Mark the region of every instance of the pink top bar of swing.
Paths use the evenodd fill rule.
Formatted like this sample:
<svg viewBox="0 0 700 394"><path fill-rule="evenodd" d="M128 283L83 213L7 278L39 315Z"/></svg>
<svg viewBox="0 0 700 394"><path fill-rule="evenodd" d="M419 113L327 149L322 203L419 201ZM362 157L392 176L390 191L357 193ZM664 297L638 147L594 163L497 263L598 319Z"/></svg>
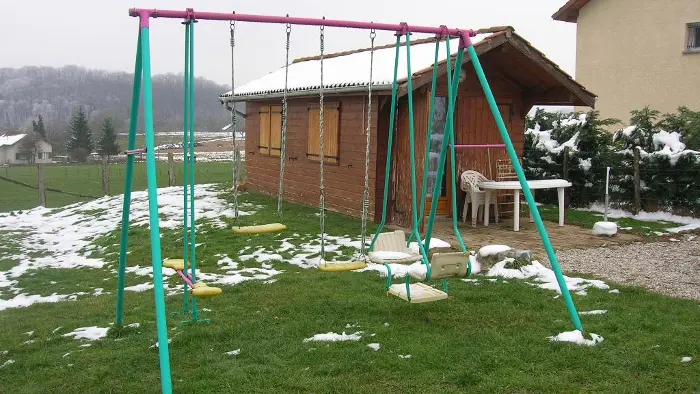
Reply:
<svg viewBox="0 0 700 394"><path fill-rule="evenodd" d="M476 31L469 29L449 29L444 26L436 27L412 26L405 23L397 24L375 23L371 22L308 18L230 13L199 12L189 9L183 11L173 10L131 8L128 15L141 18L141 28L149 27L149 18L181 18L187 20L208 20L239 21L263 23L272 23L302 25L338 27L362 29L370 29L396 32L400 34L405 34L409 32L418 33L429 33L444 37L448 35L461 38L460 47L467 47L472 45L470 37L476 36Z"/></svg>
<svg viewBox="0 0 700 394"><path fill-rule="evenodd" d="M505 148L505 144L479 144L461 145L457 144L453 146L457 149L468 149L487 148Z"/></svg>

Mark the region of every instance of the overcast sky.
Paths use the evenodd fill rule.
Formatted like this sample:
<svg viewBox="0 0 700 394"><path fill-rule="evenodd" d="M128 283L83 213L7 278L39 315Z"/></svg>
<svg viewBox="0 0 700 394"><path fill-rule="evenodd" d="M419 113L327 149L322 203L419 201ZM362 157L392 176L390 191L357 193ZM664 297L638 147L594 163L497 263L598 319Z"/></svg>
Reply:
<svg viewBox="0 0 700 394"><path fill-rule="evenodd" d="M132 72L138 31L138 19L127 16L130 7L182 10L194 6L195 11L230 12L235 9L238 13L319 17L394 23L404 22L417 25L429 25L476 29L490 26L509 25L570 74L574 76L575 54L575 24L552 21L551 16L566 0L495 0L481 1L469 0L445 2L418 2L379 0L322 1L276 0L217 1L213 0L102 0L22 0L5 3L2 10L5 36L0 40L0 67L80 65L84 67ZM285 30L284 25L266 25L239 22L236 27L236 86L275 70L284 64ZM195 74L230 86L230 67L229 23L220 21L202 21L195 26ZM182 73L184 60L184 27L175 19L151 19L152 73ZM326 28L326 52L369 46L368 32L357 30ZM290 57L298 57L319 54L318 27L299 27L292 28ZM377 44L393 42L394 38L391 32L378 32Z"/></svg>

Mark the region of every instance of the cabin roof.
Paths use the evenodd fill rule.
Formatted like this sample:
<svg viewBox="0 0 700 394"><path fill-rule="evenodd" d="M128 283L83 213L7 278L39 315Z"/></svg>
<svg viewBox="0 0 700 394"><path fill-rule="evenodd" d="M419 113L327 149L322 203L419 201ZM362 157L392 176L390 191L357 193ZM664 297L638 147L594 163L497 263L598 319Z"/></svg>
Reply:
<svg viewBox="0 0 700 394"><path fill-rule="evenodd" d="M587 90L557 65L515 32L510 26L480 29L472 39L476 52L481 56L503 46L515 47L516 51L512 51L506 56L516 56L517 61L533 64L524 70L548 75L527 83L539 83L542 90L547 91L556 88L563 88L575 96L572 100L564 100L563 104L594 106L595 95ZM370 48L363 48L354 50L324 55L323 65L324 93L337 93L366 92L369 80ZM230 90L219 96L220 102L266 100L280 98L284 89L285 67L282 67L268 74L236 88L232 98ZM317 95L320 87L320 56L297 59L290 64L288 70L288 94L295 96ZM435 51L434 38L411 41L411 62L414 89L424 85L426 75L430 75L434 62ZM393 77L396 47L392 44L375 48L372 75L374 91L390 91ZM407 78L406 47L404 42L399 49L399 70L397 79L405 94ZM441 43L438 61L444 73L447 56L444 43ZM455 56L459 48L459 39L450 40L451 58ZM513 79L518 79L524 72L519 70ZM465 55L464 64L470 61ZM420 76L424 77L422 81L415 79Z"/></svg>

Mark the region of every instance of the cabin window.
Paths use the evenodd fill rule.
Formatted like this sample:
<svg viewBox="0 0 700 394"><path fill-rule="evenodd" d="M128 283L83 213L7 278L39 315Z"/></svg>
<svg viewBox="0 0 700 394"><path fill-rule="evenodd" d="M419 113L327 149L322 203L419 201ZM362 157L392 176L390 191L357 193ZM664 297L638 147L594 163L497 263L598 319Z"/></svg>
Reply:
<svg viewBox="0 0 700 394"><path fill-rule="evenodd" d="M324 162L335 164L339 163L339 103L324 103ZM321 151L320 142L320 106L316 105L308 108L308 117L309 123L308 127L307 158L313 161L320 161L320 155Z"/></svg>
<svg viewBox="0 0 700 394"><path fill-rule="evenodd" d="M280 156L281 152L282 111L282 107L279 105L268 105L266 106L261 106L259 111L260 121L259 146L258 145L259 153L274 156Z"/></svg>
<svg viewBox="0 0 700 394"><path fill-rule="evenodd" d="M26 160L28 159L28 155L25 153L15 153L15 159L18 160Z"/></svg>
<svg viewBox="0 0 700 394"><path fill-rule="evenodd" d="M687 31L686 52L700 52L700 21L695 23L691 23L687 24Z"/></svg>

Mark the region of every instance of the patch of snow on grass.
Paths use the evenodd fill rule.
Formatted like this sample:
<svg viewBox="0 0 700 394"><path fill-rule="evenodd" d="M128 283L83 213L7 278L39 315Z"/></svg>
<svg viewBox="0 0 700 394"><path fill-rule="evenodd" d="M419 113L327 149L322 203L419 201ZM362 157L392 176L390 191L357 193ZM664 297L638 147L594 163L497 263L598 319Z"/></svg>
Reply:
<svg viewBox="0 0 700 394"><path fill-rule="evenodd" d="M73 336L76 340L80 339L95 340L99 340L106 337L109 327L104 328L100 327L92 326L90 327L84 327L78 328L71 332L61 335L65 337Z"/></svg>
<svg viewBox="0 0 700 394"><path fill-rule="evenodd" d="M226 355L231 357L240 355L241 353L241 348L226 352L225 353Z"/></svg>
<svg viewBox="0 0 700 394"><path fill-rule="evenodd" d="M529 265L523 266L518 269L505 268L505 264L510 260L509 259L496 263L485 275L489 277L499 277L511 279L532 279L537 283L531 283L536 286L548 290L552 290L561 293L554 271L544 266L536 260L531 262ZM590 287L594 287L605 290L609 289L609 286L602 281L598 280L568 277L569 276L563 275L569 291L576 292L583 292L579 295L585 295L585 290Z"/></svg>
<svg viewBox="0 0 700 394"><path fill-rule="evenodd" d="M129 286L124 288L124 290L129 291L137 292L141 292L149 290L154 288L154 286L152 282L146 282L137 285Z"/></svg>
<svg viewBox="0 0 700 394"><path fill-rule="evenodd" d="M681 363L684 363L692 361L692 357L687 356L684 356L683 358L682 356Z"/></svg>
<svg viewBox="0 0 700 394"><path fill-rule="evenodd" d="M350 341L359 341L361 338L361 331L351 334L347 334L343 332L339 334L332 332L317 334L309 338L305 338L302 342L309 342L314 341L327 342Z"/></svg>
<svg viewBox="0 0 700 394"><path fill-rule="evenodd" d="M619 209L608 209L608 218L630 218L641 221L658 222L668 222L682 224L683 226L667 228L666 231L674 233L700 228L700 218L695 218L687 216L681 216L665 212L648 212L642 211L635 215L635 214ZM605 206L600 203L595 203L587 208L574 208L578 210L594 212L601 214L605 213Z"/></svg>
<svg viewBox="0 0 700 394"><path fill-rule="evenodd" d="M12 308L21 308L30 306L37 303L53 303L65 300L71 300L71 295L60 295L55 293L49 296L19 294L10 300L0 299L0 311Z"/></svg>
<svg viewBox="0 0 700 394"><path fill-rule="evenodd" d="M368 347L375 351L379 351L381 345L378 343L369 343L371 344L367 344L367 348Z"/></svg>
<svg viewBox="0 0 700 394"><path fill-rule="evenodd" d="M131 328L138 328L140 327L140 323L136 322L137 323L132 323L127 325L126 327Z"/></svg>
<svg viewBox="0 0 700 394"><path fill-rule="evenodd" d="M411 358L411 355L409 354L407 355L398 355L399 358L403 359L407 359Z"/></svg>
<svg viewBox="0 0 700 394"><path fill-rule="evenodd" d="M577 330L572 331L559 333L555 336L547 337L553 342L569 342L584 346L594 346L604 340L602 336L592 333L590 335L592 339L586 339L581 331Z"/></svg>
<svg viewBox="0 0 700 394"><path fill-rule="evenodd" d="M0 369L15 363L15 360L10 359L6 361L1 365L0 364Z"/></svg>
<svg viewBox="0 0 700 394"><path fill-rule="evenodd" d="M607 312L607 310L593 310L589 311L580 311L579 314L582 315L597 315L606 314Z"/></svg>
<svg viewBox="0 0 700 394"><path fill-rule="evenodd" d="M429 249L438 248L449 248L452 246L447 242L437 238L431 238L430 242ZM419 248L418 243L414 241L409 244L409 248L415 253L419 253ZM423 241L423 243L425 249L425 244Z"/></svg>

